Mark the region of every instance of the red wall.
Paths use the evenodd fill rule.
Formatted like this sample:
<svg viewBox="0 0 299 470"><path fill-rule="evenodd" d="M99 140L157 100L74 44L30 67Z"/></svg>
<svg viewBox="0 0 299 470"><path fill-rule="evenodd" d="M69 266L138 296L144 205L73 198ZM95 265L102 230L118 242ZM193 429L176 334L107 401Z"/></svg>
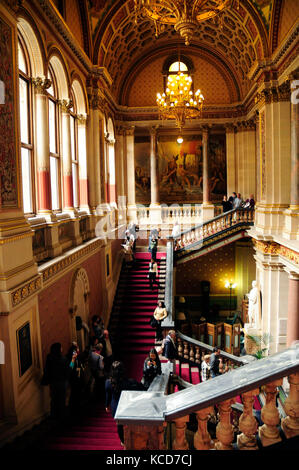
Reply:
<svg viewBox="0 0 299 470"><path fill-rule="evenodd" d="M60 342L63 348L63 352L66 353L70 345L71 339L71 322L69 310L70 306L70 293L72 278L74 273L79 267L83 267L86 271L89 279L90 291L89 307L91 316L95 314L101 314L102 304L103 306L102 286L105 281L102 277L101 270L101 266L104 261L104 250L95 254L61 278L56 282L41 292L39 296L39 309L41 336L42 352L44 364L51 345L55 342Z"/></svg>

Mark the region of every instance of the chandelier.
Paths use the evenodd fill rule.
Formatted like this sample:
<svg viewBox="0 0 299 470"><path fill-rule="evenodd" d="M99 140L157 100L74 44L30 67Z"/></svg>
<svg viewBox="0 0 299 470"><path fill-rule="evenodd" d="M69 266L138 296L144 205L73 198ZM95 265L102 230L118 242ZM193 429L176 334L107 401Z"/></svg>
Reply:
<svg viewBox="0 0 299 470"><path fill-rule="evenodd" d="M192 78L179 70L175 75L168 75L167 87L163 94L157 93L157 101L160 119L176 119L176 124L181 130L184 125L187 118L188 119L197 117L201 114L204 98L199 88L194 94L191 88L192 82Z"/></svg>
<svg viewBox="0 0 299 470"><path fill-rule="evenodd" d="M200 22L219 17L224 10L232 5L236 2L238 7L239 0L155 0L134 0L135 6L135 15L137 23L137 15L142 15L149 18L154 22L156 31L156 37L163 31L166 25L173 25L176 31L180 33L181 37L185 40L185 44L189 45L192 38Z"/></svg>

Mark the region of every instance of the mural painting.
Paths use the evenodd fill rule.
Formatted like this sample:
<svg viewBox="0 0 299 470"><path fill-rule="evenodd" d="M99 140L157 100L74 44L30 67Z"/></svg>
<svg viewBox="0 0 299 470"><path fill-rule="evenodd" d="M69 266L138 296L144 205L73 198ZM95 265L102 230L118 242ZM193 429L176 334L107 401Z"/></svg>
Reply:
<svg viewBox="0 0 299 470"><path fill-rule="evenodd" d="M198 136L184 136L184 141L180 146L176 141L176 136L160 136L158 140L159 170L160 198L161 203L171 204L176 202L181 203L202 203L203 184L202 161L202 138L199 134ZM211 135L209 138L209 149L208 154L209 158L210 180L211 198L212 202L220 201L226 192L226 168L225 135Z"/></svg>
<svg viewBox="0 0 299 470"><path fill-rule="evenodd" d="M135 195L137 203L146 205L150 204L151 193L150 186L150 137L135 137Z"/></svg>

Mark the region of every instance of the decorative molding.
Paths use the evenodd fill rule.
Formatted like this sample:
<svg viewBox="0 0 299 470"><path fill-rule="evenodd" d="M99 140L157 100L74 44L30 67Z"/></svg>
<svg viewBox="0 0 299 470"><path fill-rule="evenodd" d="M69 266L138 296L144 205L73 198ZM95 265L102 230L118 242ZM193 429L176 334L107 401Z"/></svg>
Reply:
<svg viewBox="0 0 299 470"><path fill-rule="evenodd" d="M87 116L82 114L78 114L76 117L79 125L85 125L87 120Z"/></svg>
<svg viewBox="0 0 299 470"><path fill-rule="evenodd" d="M266 242L258 240L253 239L253 243L257 251L262 252L260 253L267 254L277 256L281 256L294 263L298 265L299 265L299 253L275 242Z"/></svg>
<svg viewBox="0 0 299 470"><path fill-rule="evenodd" d="M41 270L43 282L47 282L52 278L79 260L90 253L97 250L102 244L104 240L96 240L88 246L86 246L60 260L48 267Z"/></svg>
<svg viewBox="0 0 299 470"><path fill-rule="evenodd" d="M41 289L42 285L41 278L41 276L36 277L17 289L15 289L11 294L11 298L13 308L14 307L18 305L32 295Z"/></svg>
<svg viewBox="0 0 299 470"><path fill-rule="evenodd" d="M28 237L33 237L35 232L31 231L26 233L25 234L12 236L13 237L1 238L0 241L0 245L4 245L5 244L10 243L21 240Z"/></svg>

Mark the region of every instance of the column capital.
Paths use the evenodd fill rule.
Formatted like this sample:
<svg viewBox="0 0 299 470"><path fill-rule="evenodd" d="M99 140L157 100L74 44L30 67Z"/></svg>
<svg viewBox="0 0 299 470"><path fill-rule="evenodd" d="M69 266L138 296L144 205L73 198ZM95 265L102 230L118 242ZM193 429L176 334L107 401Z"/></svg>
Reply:
<svg viewBox="0 0 299 470"><path fill-rule="evenodd" d="M149 132L151 136L156 136L157 134L158 128L161 126L157 125L156 126L152 126L149 128Z"/></svg>
<svg viewBox="0 0 299 470"><path fill-rule="evenodd" d="M87 120L87 115L81 114L77 114L76 118L77 118L79 126L80 125L85 125Z"/></svg>
<svg viewBox="0 0 299 470"><path fill-rule="evenodd" d="M51 79L43 77L34 77L36 78L32 78L32 84L34 85L36 93L39 94L46 94L46 90L50 87L52 83Z"/></svg>
<svg viewBox="0 0 299 470"><path fill-rule="evenodd" d="M126 136L133 136L135 131L135 126L133 126L125 128L125 132Z"/></svg>
<svg viewBox="0 0 299 470"><path fill-rule="evenodd" d="M236 125L232 123L227 123L224 125L226 132L226 134L235 133L236 129Z"/></svg>
<svg viewBox="0 0 299 470"><path fill-rule="evenodd" d="M255 130L255 125L256 127L255 120L256 119L249 119L251 120L244 121L240 121L236 123L237 129L239 131L251 131Z"/></svg>
<svg viewBox="0 0 299 470"><path fill-rule="evenodd" d="M289 267L284 266L284 270L288 273L290 281L291 280L299 281L299 272L297 272Z"/></svg>
<svg viewBox="0 0 299 470"><path fill-rule="evenodd" d="M121 137L125 135L125 132L126 128L122 125L117 125L115 131L115 132L117 136L121 136Z"/></svg>
<svg viewBox="0 0 299 470"><path fill-rule="evenodd" d="M62 113L70 113L71 108L73 107L73 103L72 100L68 99L63 99L58 101L59 106L61 107Z"/></svg>

